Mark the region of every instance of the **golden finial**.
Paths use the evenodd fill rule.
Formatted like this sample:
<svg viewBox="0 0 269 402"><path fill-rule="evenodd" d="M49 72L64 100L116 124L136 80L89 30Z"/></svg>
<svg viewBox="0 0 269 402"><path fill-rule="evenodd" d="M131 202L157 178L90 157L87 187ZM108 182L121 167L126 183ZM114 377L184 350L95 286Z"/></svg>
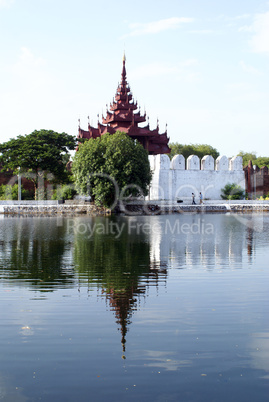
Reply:
<svg viewBox="0 0 269 402"><path fill-rule="evenodd" d="M123 62L127 61L126 60L126 57L125 52L124 50L123 58Z"/></svg>

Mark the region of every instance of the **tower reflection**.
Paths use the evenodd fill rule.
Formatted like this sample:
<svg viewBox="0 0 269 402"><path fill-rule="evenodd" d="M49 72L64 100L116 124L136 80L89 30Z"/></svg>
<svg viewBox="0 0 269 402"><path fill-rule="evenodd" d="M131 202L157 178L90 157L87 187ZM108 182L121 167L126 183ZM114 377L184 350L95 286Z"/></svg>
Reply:
<svg viewBox="0 0 269 402"><path fill-rule="evenodd" d="M125 358L126 343L126 337L133 313L137 310L142 299L146 297L148 288L154 286L157 288L161 284L165 284L167 272L167 264L160 264L160 261L152 261L151 256L151 245L148 236L143 233L133 233L129 226L127 218L110 217L110 221L121 226L122 230L119 238L109 231L104 232L96 230L90 237L85 234L76 233L74 243L74 251L73 255L74 259L75 267L79 275L80 283L87 283L88 288L96 287L101 290L101 297L105 297L109 304L110 308L115 314L117 324L121 334L122 349L123 353L122 357ZM93 220L91 225L99 225L98 228L107 227L106 218L101 217Z"/></svg>
<svg viewBox="0 0 269 402"><path fill-rule="evenodd" d="M147 289L153 286L165 285L168 272L167 267L173 269L199 267L209 269L220 269L227 268L233 262L238 267L243 263L245 255L251 255L254 249L255 235L248 226L237 220L234 215L204 214L188 215L179 215L124 217L95 218L91 225L104 223L108 219L122 226L121 236L116 237L115 233L95 231L89 238L84 234L76 234L74 244L74 262L81 282L87 282L87 286L101 288L101 295L108 301L110 309L114 312L120 333L124 359L126 346L126 337L133 313L138 309L141 299L147 297Z"/></svg>
<svg viewBox="0 0 269 402"><path fill-rule="evenodd" d="M251 263L255 256L256 242L267 247L268 243L268 229L263 232L264 217L258 214L246 216L221 214L194 215L179 214L175 215L142 216L134 217L117 216L107 217L80 217L64 219L61 226L57 225L57 219L45 218L13 218L3 219L0 232L0 279L6 283L31 289L41 292L46 292L64 288L74 288L77 284L97 290L97 297L105 298L110 310L114 312L118 328L121 333L123 357L125 356L127 334L132 320L132 315L140 308L141 302L147 299L151 288L158 290L160 286L165 286L170 269L183 269L200 268L209 270L216 269L239 268L246 263Z"/></svg>

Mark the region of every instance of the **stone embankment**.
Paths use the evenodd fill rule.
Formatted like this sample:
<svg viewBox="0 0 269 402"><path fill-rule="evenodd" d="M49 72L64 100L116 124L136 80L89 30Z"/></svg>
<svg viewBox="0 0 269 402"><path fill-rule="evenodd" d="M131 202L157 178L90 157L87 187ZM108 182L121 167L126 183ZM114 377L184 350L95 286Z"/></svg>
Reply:
<svg viewBox="0 0 269 402"><path fill-rule="evenodd" d="M156 215L160 214L195 213L254 213L269 212L269 201L206 201L201 205L192 205L188 203L183 203L179 204L174 202L164 201L135 201L119 205L112 213L130 215ZM91 203L75 202L39 201L23 201L19 202L13 201L2 202L0 204L0 213L7 215L47 216L71 216L84 214L90 216L105 216L111 214L111 210L103 207L98 207Z"/></svg>
<svg viewBox="0 0 269 402"><path fill-rule="evenodd" d="M79 215L83 214L91 216L103 216L111 214L111 210L107 208L101 207L97 207L96 205L89 203L62 203L45 201L31 202L20 202L16 203L0 204L0 213L7 215L17 215L40 216L55 216L59 215L66 216L70 216Z"/></svg>
<svg viewBox="0 0 269 402"><path fill-rule="evenodd" d="M166 201L147 202L143 203L135 202L119 206L117 212L133 215L144 214L154 215L152 214L164 214L187 213L238 213L269 212L269 201L215 201L206 201L201 205L193 205L189 203L178 203Z"/></svg>

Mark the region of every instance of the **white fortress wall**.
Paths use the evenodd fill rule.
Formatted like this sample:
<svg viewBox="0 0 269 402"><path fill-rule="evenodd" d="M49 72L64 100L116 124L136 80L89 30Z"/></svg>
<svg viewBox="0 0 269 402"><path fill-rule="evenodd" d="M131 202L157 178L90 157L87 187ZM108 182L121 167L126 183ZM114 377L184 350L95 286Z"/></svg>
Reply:
<svg viewBox="0 0 269 402"><path fill-rule="evenodd" d="M167 155L163 155L149 156L151 168L153 173L149 197L150 200L175 200L179 198L187 201L191 199L191 194L194 193L196 197L196 202L198 202L199 192L202 192L204 199L209 199L214 200L221 199L221 190L227 183L236 183L245 189L245 179L242 162L242 157L239 156L229 159L225 156L220 156L215 160L211 155L204 156L200 162L199 156L193 155L189 156L187 160L181 155L175 155L171 161Z"/></svg>

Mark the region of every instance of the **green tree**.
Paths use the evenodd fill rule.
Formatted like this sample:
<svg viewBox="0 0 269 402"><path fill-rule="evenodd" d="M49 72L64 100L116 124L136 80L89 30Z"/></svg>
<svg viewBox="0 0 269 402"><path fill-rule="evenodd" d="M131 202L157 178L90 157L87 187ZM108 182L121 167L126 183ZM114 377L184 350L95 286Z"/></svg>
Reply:
<svg viewBox="0 0 269 402"><path fill-rule="evenodd" d="M35 189L35 195L37 195L38 182L42 182L45 178L50 181L61 182L68 181L69 174L66 169L66 155L70 150L74 150L76 145L76 137L63 133L58 133L51 130L36 130L30 134L24 136L20 135L16 139L12 139L0 145L0 164L2 167L2 171L13 170L14 174L18 174L18 172L25 177L33 181ZM39 195L42 193L39 190Z"/></svg>
<svg viewBox="0 0 269 402"><path fill-rule="evenodd" d="M221 191L222 191L221 198L225 200L240 200L244 199L245 194L243 188L242 188L238 185L234 183L230 184L229 182Z"/></svg>
<svg viewBox="0 0 269 402"><path fill-rule="evenodd" d="M79 145L79 148L75 155L72 166L72 170L76 186L80 194L88 195L90 194L94 202L99 205L111 206L118 196L121 191L125 188L124 193L124 197L144 195L148 195L148 189L151 179L151 174L147 151L143 147L138 141L132 140L129 136L122 132L117 132L112 135L106 134L98 138L89 140Z"/></svg>
<svg viewBox="0 0 269 402"><path fill-rule="evenodd" d="M256 153L254 152L246 152L248 153L241 151L240 151L238 155L239 156L241 156L243 160L243 166L245 167L247 166L249 161L251 160L254 165L253 160L254 162L257 158Z"/></svg>
<svg viewBox="0 0 269 402"><path fill-rule="evenodd" d="M257 158L257 154L254 152L246 152L240 151L238 155L243 157L243 166L246 167L251 159L252 163L252 165L255 165L261 168L265 166L267 166L269 169L269 157L262 156L258 156Z"/></svg>
<svg viewBox="0 0 269 402"><path fill-rule="evenodd" d="M169 146L171 150L171 152L169 156L171 160L175 155L180 154L182 154L186 160L190 155L197 155L200 159L204 157L206 155L212 155L215 160L219 155L219 153L216 148L213 148L212 146L205 144L192 144L186 145L178 143L170 143Z"/></svg>
<svg viewBox="0 0 269 402"><path fill-rule="evenodd" d="M260 168L265 167L263 166L267 166L269 169L269 157L260 157L262 156L259 157L253 161L253 164L255 164Z"/></svg>

